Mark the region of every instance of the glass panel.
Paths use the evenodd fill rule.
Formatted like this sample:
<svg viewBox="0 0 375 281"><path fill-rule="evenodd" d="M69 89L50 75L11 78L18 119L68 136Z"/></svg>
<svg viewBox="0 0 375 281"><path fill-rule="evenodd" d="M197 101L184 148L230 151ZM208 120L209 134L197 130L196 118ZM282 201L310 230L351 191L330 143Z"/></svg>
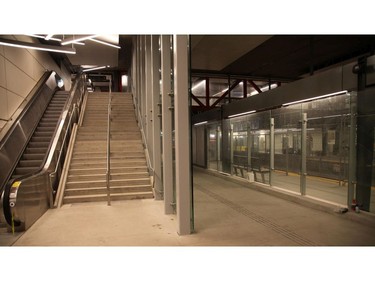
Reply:
<svg viewBox="0 0 375 281"><path fill-rule="evenodd" d="M232 158L233 162L232 165L232 171L233 175L245 178L247 177L248 165L248 151L247 128L247 117L239 117L231 119L231 124L233 128L232 137Z"/></svg>
<svg viewBox="0 0 375 281"><path fill-rule="evenodd" d="M374 141L373 146L373 154L372 171L372 182L371 189L370 206L370 211L371 213L375 213L375 141ZM375 140L375 126L374 128L374 140Z"/></svg>
<svg viewBox="0 0 375 281"><path fill-rule="evenodd" d="M216 124L214 125L209 125L208 128L208 154L208 169L211 169L218 170L218 153L217 149L218 145L217 134L217 126Z"/></svg>
<svg viewBox="0 0 375 281"><path fill-rule="evenodd" d="M271 183L270 182L270 113L268 110L267 112L263 112L249 115L247 123L248 127L249 137L249 142L250 150L248 154L249 162L249 167L248 171L252 173L248 175L251 181L253 176L255 181L267 184Z"/></svg>
<svg viewBox="0 0 375 281"><path fill-rule="evenodd" d="M271 117L274 118L274 145L275 149L274 160L274 169L272 172L272 185L278 187L295 192L300 193L301 154L301 118L302 120L301 111L301 105L294 105L292 106L284 107L271 111Z"/></svg>
<svg viewBox="0 0 375 281"><path fill-rule="evenodd" d="M307 169L306 188L306 194L318 198L343 205L347 205L348 187L347 188L348 178L349 140L350 126L350 95L342 95L340 96L332 97L303 104L303 110L307 115L307 135L306 148L307 154L306 165Z"/></svg>

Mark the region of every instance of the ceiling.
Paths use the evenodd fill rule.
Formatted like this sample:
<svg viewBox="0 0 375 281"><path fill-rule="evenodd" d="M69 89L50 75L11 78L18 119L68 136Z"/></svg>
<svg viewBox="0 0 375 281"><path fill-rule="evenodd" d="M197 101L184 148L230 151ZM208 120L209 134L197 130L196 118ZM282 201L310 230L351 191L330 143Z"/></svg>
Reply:
<svg viewBox="0 0 375 281"><path fill-rule="evenodd" d="M284 82L293 81L305 76L334 65L340 64L374 52L375 44L375 36L371 35L277 35L273 36L259 35L197 35L191 37L192 47L192 72L196 74L223 74L240 75L253 77L262 80L271 80Z"/></svg>
<svg viewBox="0 0 375 281"><path fill-rule="evenodd" d="M216 75L234 75L252 77L256 80L286 82L293 81L338 64L355 60L361 56L373 54L375 46L375 35L370 35L191 35L191 64L192 72L195 76ZM65 55L55 54L54 56L65 60L73 70L77 70L79 65L111 65L106 71L117 71L126 72L130 69L131 63L133 35L110 35L97 38L120 45L122 49L117 49L89 41L85 42L85 46L74 45L77 51L76 55ZM56 42L48 41L48 44L57 44ZM65 38L73 35L64 35Z"/></svg>

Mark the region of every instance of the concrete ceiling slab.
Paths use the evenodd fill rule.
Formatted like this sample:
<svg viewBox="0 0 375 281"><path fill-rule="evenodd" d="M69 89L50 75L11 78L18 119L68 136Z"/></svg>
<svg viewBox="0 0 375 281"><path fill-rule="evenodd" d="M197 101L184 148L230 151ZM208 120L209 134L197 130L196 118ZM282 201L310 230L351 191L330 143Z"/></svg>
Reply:
<svg viewBox="0 0 375 281"><path fill-rule="evenodd" d="M263 43L272 37L271 35L255 35L251 36L241 35L191 35L192 57L192 69L201 69L215 71L220 71L231 63Z"/></svg>

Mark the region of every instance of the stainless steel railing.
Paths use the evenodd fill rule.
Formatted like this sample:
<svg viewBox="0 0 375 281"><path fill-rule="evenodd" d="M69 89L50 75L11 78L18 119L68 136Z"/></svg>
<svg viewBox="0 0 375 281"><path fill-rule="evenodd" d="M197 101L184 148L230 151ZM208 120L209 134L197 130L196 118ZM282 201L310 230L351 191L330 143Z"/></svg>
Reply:
<svg viewBox="0 0 375 281"><path fill-rule="evenodd" d="M110 162L110 139L111 133L110 135L111 127L111 105L112 101L111 86L111 80L110 82L109 93L108 108L107 127L107 165L106 176L107 196L107 205L109 206L111 205L110 192L110 169L111 171Z"/></svg>

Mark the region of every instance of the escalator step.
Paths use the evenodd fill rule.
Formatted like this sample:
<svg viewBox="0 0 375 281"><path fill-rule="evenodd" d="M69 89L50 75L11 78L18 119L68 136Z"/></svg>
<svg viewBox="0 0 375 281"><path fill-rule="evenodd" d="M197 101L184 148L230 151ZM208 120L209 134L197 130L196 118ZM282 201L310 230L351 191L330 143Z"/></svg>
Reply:
<svg viewBox="0 0 375 281"><path fill-rule="evenodd" d="M33 136L40 137L47 137L51 138L53 134L53 131L51 130L49 131L38 131L34 132Z"/></svg>
<svg viewBox="0 0 375 281"><path fill-rule="evenodd" d="M34 148L32 147L27 147L25 151L26 153L45 154L47 150L47 147Z"/></svg>
<svg viewBox="0 0 375 281"><path fill-rule="evenodd" d="M24 153L21 158L21 160L43 160L45 155L46 154L38 154Z"/></svg>
<svg viewBox="0 0 375 281"><path fill-rule="evenodd" d="M43 137L36 136L32 136L31 141L34 142L47 142L49 143L51 138L49 137L41 136Z"/></svg>
<svg viewBox="0 0 375 281"><path fill-rule="evenodd" d="M48 148L49 142L29 142L29 145L28 143L27 147L34 148L40 148L45 147L43 148Z"/></svg>
<svg viewBox="0 0 375 281"><path fill-rule="evenodd" d="M33 167L38 168L42 164L42 160L20 160L18 166L16 167Z"/></svg>

